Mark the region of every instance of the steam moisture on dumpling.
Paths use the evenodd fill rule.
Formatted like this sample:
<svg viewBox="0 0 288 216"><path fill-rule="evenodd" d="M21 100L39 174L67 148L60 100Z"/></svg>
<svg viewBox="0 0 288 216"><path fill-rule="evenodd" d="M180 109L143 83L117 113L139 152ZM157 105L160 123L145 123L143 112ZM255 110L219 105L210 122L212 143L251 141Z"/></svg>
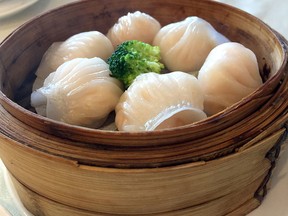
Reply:
<svg viewBox="0 0 288 216"><path fill-rule="evenodd" d="M158 31L160 30L161 26L159 22L154 18L147 14L142 12L137 11L133 13L128 13L128 14L119 18L117 23L114 24L109 30L107 34L107 36L111 41L115 49L119 44L120 44L128 40L137 40L150 44L152 44L154 38Z"/></svg>
<svg viewBox="0 0 288 216"><path fill-rule="evenodd" d="M118 80L110 76L110 72L108 64L103 60L97 57L92 59L82 58L77 58L64 63L54 72L49 75L45 80L43 87L33 92L31 96L31 105L35 108L38 113L48 117L49 118L75 125L91 127L98 127L102 125L111 111L113 111L119 99L123 92L123 86Z"/></svg>
<svg viewBox="0 0 288 216"><path fill-rule="evenodd" d="M108 58L114 51L112 44L108 38L103 34L97 31L88 31L79 33L72 36L63 42L54 42L48 49L45 53L38 68L36 72L37 77L34 83L33 90L42 87L44 80L50 73L55 71L60 65L67 61L71 60L75 58L89 58L98 57L107 60Z"/></svg>
<svg viewBox="0 0 288 216"><path fill-rule="evenodd" d="M209 115L215 114L239 101L254 91L263 84L259 71L257 60L255 54L249 49L238 43L230 42L218 46L213 49L207 58L204 64L199 72L198 77L200 84L203 89L205 97L204 107L205 112Z"/></svg>
<svg viewBox="0 0 288 216"><path fill-rule="evenodd" d="M204 20L195 16L191 16L193 17L188 17L184 20L179 22L169 24L161 28L157 34L154 40L153 45L159 46L161 51L161 57L166 67L171 71L179 70L186 72L191 72L198 71L204 62L210 51L216 46L222 43L230 41L226 37L219 33L213 28L211 24Z"/></svg>
<svg viewBox="0 0 288 216"><path fill-rule="evenodd" d="M148 131L169 128L186 125L206 118L206 115L203 111L204 96L197 80L194 76L183 72L173 72L166 74L159 74L151 72L145 74L139 75L121 97L119 102L116 107L116 115L115 124L119 131Z"/></svg>

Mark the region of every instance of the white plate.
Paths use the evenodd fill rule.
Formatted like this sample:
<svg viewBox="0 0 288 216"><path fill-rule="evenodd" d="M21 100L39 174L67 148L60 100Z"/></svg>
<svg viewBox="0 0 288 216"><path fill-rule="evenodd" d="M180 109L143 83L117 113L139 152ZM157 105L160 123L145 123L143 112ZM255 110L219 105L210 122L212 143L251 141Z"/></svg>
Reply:
<svg viewBox="0 0 288 216"><path fill-rule="evenodd" d="M23 10L36 3L39 0L0 0L0 18L2 18L10 16L19 12Z"/></svg>
<svg viewBox="0 0 288 216"><path fill-rule="evenodd" d="M11 215L4 207L0 205L0 215L3 216L11 216Z"/></svg>

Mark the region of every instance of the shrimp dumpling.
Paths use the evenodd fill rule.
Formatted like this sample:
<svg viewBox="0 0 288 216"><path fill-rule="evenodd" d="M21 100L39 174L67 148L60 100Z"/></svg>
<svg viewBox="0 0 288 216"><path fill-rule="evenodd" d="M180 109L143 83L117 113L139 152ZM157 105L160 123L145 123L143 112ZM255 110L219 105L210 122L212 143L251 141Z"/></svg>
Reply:
<svg viewBox="0 0 288 216"><path fill-rule="evenodd" d="M215 47L211 52L199 72L198 77L199 82L204 92L205 97L204 106L204 110L208 115L212 115L221 111L239 101L243 98L247 96L261 86L263 83L262 79L260 75L257 60L255 55L251 50L236 42L229 42Z"/></svg>
<svg viewBox="0 0 288 216"><path fill-rule="evenodd" d="M109 65L103 60L97 57L93 58L77 58L63 63L56 71L52 73L45 79L44 86L32 93L31 98L31 104L36 110L38 114L43 115L55 120L75 125L97 128L103 124L110 112L114 110L117 103L123 92L123 86L118 80L110 76Z"/></svg>
<svg viewBox="0 0 288 216"><path fill-rule="evenodd" d="M211 24L204 20L195 16L191 16L193 17L188 17L184 20L179 22L172 23L162 27L155 37L153 43L153 45L159 46L161 51L161 57L164 63L168 70L173 71L178 70L186 72L191 72L198 71L204 62L209 53L214 47L218 45L229 41L226 37L216 31Z"/></svg>
<svg viewBox="0 0 288 216"><path fill-rule="evenodd" d="M60 65L67 61L71 60L75 58L89 58L98 57L107 60L108 58L114 51L112 44L108 38L103 34L97 31L90 31L86 32L82 32L74 35L62 42L54 42L48 49L45 53L36 72L37 77L34 83L33 90L41 87L45 79L50 73L55 71Z"/></svg>
<svg viewBox="0 0 288 216"><path fill-rule="evenodd" d="M109 30L107 34L107 36L110 40L115 48L120 44L128 40L137 40L150 44L152 44L154 38L158 31L160 30L161 26L159 22L156 19L149 15L145 13L138 11L137 11L133 13L128 13L128 14L119 18L117 23L114 24Z"/></svg>
<svg viewBox="0 0 288 216"><path fill-rule="evenodd" d="M120 98L120 100L115 109L116 113L115 124L119 131L149 131L175 127L189 124L203 119L207 117L203 110L204 97L197 79L192 75L182 72L173 72L166 74L158 74L153 72L149 72L138 76Z"/></svg>

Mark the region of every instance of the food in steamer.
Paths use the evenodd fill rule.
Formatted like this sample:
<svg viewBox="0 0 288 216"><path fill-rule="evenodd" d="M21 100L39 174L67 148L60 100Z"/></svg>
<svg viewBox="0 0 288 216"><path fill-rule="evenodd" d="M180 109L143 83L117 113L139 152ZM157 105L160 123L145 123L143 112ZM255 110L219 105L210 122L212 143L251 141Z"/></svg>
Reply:
<svg viewBox="0 0 288 216"><path fill-rule="evenodd" d="M205 111L209 116L217 113L234 104L257 89L257 88L263 84L259 71L256 56L251 50L238 43L232 42L222 44L216 47L210 52L198 74L198 79L205 95L205 104L204 102Z"/></svg>
<svg viewBox="0 0 288 216"><path fill-rule="evenodd" d="M37 77L35 81L33 87L33 91L43 86L43 82L50 73L55 71L60 65L67 61L71 60L75 58L90 58L97 57L101 58L105 60L113 53L114 49L109 39L105 35L98 31L90 31L88 32L82 32L74 35L70 37L66 40L61 42L54 42L48 49L45 53L42 59L40 64L37 69L36 74Z"/></svg>
<svg viewBox="0 0 288 216"><path fill-rule="evenodd" d="M116 78L123 82L125 88L128 88L136 77L141 74L151 72L160 73L163 68L164 70L164 65L159 61L161 60L159 47L155 46L150 46L152 45L136 40L129 40L124 42L117 47L115 51L108 60L109 67L111 71L111 76Z"/></svg>
<svg viewBox="0 0 288 216"><path fill-rule="evenodd" d="M76 58L66 62L59 67L55 72L53 72L45 79L44 86L38 89L32 93L31 98L32 105L41 113L52 119L75 125L90 127L100 127L105 121L111 111L113 111L119 99L123 92L123 86L121 82L110 76L109 66L105 61L97 57L92 58Z"/></svg>
<svg viewBox="0 0 288 216"><path fill-rule="evenodd" d="M109 38L112 40L109 46L109 56L102 57L102 61L107 65L107 74L116 84L118 91L105 89L99 100L93 97L86 96L85 92L91 93L100 82L92 82L84 88L77 86L76 81L73 85L77 90L82 89L83 103L75 109L66 104L75 104L72 97L65 96L65 85L58 85L59 91L63 92L61 102L53 107L57 113L68 113L73 111L73 115L64 118L56 113L52 119L67 123L100 129L110 112L115 112L116 131L147 131L172 128L197 122L221 111L237 102L251 93L263 84L255 55L251 50L236 42L231 42L223 35L218 32L206 21L198 17L188 17L184 20L161 27L157 20L146 14L138 11L119 18L118 22L110 28L104 40ZM31 103L38 114L51 118L49 114L55 112L48 108L50 93L35 97L44 88L40 86L31 94ZM145 35L147 31L137 31L139 19L145 22L145 28L152 30L148 40L143 41L141 33ZM80 66L79 73L73 74L76 70L66 70L66 75L80 81L82 79L76 76L82 74ZM109 108L102 119L91 113L104 109L106 103ZM94 52L103 53L100 46L92 46L83 42L82 47L86 44L88 49L101 49ZM87 107L91 108L88 112L89 118L83 118L75 122L75 116L86 116ZM116 51L128 44L131 46L119 55ZM62 64L58 69L50 69L50 73L61 73ZM50 75L45 80L44 89L48 82L52 87ZM39 99L46 101L39 110ZM127 70L123 70L123 65L133 65ZM115 29L121 29L127 32L118 34ZM115 40L117 34L121 35L121 39ZM94 58L84 55L80 58ZM120 71L120 76L116 75L115 71ZM145 48L139 50L139 44ZM136 64L130 64L137 58ZM115 38L111 39L112 30ZM43 57L44 60L51 46ZM155 54L156 58L148 59ZM158 67L150 67L153 63ZM90 79L94 79L91 71ZM69 59L65 64L74 60ZM108 101L113 97L113 102ZM109 99L100 100L104 97ZM125 53L128 49L129 54Z"/></svg>
<svg viewBox="0 0 288 216"><path fill-rule="evenodd" d="M153 41L155 36L159 31L161 27L160 23L154 18L147 14L139 11L137 11L133 13L128 13L127 15L120 17L116 23L110 28L107 34L107 36L110 40L115 48L120 44L128 40L137 40L141 41L145 43L152 44Z"/></svg>
<svg viewBox="0 0 288 216"><path fill-rule="evenodd" d="M148 131L181 126L207 118L207 117L203 110L204 95L197 78L189 74L182 72L176 71L165 74L159 74L151 72L139 75L121 97L116 107L116 117L115 122L118 129L122 131Z"/></svg>
<svg viewBox="0 0 288 216"><path fill-rule="evenodd" d="M172 71L175 70L179 70L187 72L191 72L198 71L201 67L210 51L216 46L229 41L226 37L216 31L211 24L204 20L198 17L193 16L191 17L187 17L185 20L169 24L161 28L155 37L153 43L153 45L159 46L161 51L161 56L164 63L168 70Z"/></svg>

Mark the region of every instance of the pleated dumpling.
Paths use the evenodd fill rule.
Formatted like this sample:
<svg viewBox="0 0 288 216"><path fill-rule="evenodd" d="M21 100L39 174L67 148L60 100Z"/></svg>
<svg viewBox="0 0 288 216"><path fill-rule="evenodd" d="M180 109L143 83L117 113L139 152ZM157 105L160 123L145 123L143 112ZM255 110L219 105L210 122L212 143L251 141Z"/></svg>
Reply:
<svg viewBox="0 0 288 216"><path fill-rule="evenodd" d="M198 71L204 62L210 51L216 46L222 43L230 41L226 37L216 31L211 24L204 20L195 16L191 16L193 17L188 17L184 20L179 22L169 24L161 28L157 34L154 40L153 45L159 46L161 51L161 57L163 62L169 71L173 71L178 70L186 72L191 72Z"/></svg>
<svg viewBox="0 0 288 216"><path fill-rule="evenodd" d="M204 92L205 97L204 108L205 106L205 111L208 115L212 115L221 111L239 101L243 98L247 96L258 88L263 84L259 71L257 60L255 54L249 49L238 43L230 42L218 46L213 49L207 58L198 75L199 82Z"/></svg>
<svg viewBox="0 0 288 216"><path fill-rule="evenodd" d="M117 23L114 24L109 30L107 34L107 36L110 40L115 48L120 44L128 40L137 40L150 44L152 44L154 38L158 31L160 30L161 26L159 22L156 19L149 15L145 13L138 11L137 11L133 13L128 13L128 14L119 18Z"/></svg>
<svg viewBox="0 0 288 216"><path fill-rule="evenodd" d="M72 36L66 40L62 42L54 42L48 49L45 53L36 72L37 77L34 83L33 90L40 88L43 84L44 80L50 73L55 71L60 65L67 61L71 60L75 58L89 58L98 57L107 60L108 58L114 51L112 44L108 38L103 34L97 31L89 31L76 34Z"/></svg>
<svg viewBox="0 0 288 216"><path fill-rule="evenodd" d="M173 72L166 74L159 74L151 72L145 74L139 75L121 97L119 102L116 107L116 115L115 124L119 131L149 131L176 127L192 123L206 118L206 114L203 111L204 96L197 80L194 76L183 72Z"/></svg>
<svg viewBox="0 0 288 216"><path fill-rule="evenodd" d="M64 63L54 72L49 75L45 80L43 87L33 92L31 96L31 104L36 110L38 114L46 116L49 118L71 124L96 128L102 125L111 111L113 111L119 99L123 92L122 84L116 79L110 76L109 65L102 59L96 57L91 59L85 58L77 58Z"/></svg>

